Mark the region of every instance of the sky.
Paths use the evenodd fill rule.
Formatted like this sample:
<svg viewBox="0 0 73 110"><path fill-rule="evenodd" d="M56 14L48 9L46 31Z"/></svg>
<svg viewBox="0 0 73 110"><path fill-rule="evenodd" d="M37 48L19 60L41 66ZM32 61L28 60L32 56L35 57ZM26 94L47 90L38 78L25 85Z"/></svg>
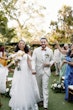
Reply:
<svg viewBox="0 0 73 110"><path fill-rule="evenodd" d="M60 10L64 5L71 6L73 10L73 0L28 0L28 1L32 2L31 1L35 2L35 4L38 4L36 3L41 4L46 7L45 17L44 21L41 25L41 28L39 25L39 29L42 28L46 30L46 34L49 30L49 27L51 20L56 21L57 19L58 10ZM13 22L10 22L9 26L14 24L13 23ZM22 0L18 0L20 1Z"/></svg>
<svg viewBox="0 0 73 110"><path fill-rule="evenodd" d="M73 0L44 0L42 1L46 1L45 2L49 16L49 20L53 19L53 20L57 19L57 16L58 10L62 8L62 6L67 5L67 6L71 6L73 10Z"/></svg>

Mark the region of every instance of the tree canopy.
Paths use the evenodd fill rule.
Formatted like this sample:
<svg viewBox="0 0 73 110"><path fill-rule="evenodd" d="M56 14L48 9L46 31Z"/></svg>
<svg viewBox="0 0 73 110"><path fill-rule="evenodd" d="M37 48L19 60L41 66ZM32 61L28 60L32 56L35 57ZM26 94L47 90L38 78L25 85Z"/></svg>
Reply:
<svg viewBox="0 0 73 110"><path fill-rule="evenodd" d="M46 12L46 7L41 4L39 4L36 0L32 0L30 3L29 0L0 0L0 39L1 37L0 41L3 42L8 41L6 42L16 41L16 42L23 37L29 42L32 40L37 39L44 35L46 34L46 37L47 37L49 41L53 42L55 39L58 40L58 41L63 43L64 42L70 42L70 38L72 38L73 36L73 12L72 7L68 6L64 6L58 11L57 20L58 21L51 21L50 26L51 30L50 34L48 31L47 35L46 32L43 28L43 24L45 15L44 12ZM13 28L9 28L8 25L9 21L11 24L11 21L16 21L12 23ZM39 27L41 27L42 25L42 28ZM5 39L2 39L3 38Z"/></svg>
<svg viewBox="0 0 73 110"><path fill-rule="evenodd" d="M0 11L0 42L10 42L13 37L15 36L15 32L14 29L12 29L8 28L8 24L7 26L8 20L3 11Z"/></svg>
<svg viewBox="0 0 73 110"><path fill-rule="evenodd" d="M51 21L50 25L52 29L52 35L53 39L56 39L60 42L67 42L65 43L70 42L71 36L72 38L73 30L73 11L71 7L69 6L63 6L62 9L61 8L58 12L58 20L56 21Z"/></svg>

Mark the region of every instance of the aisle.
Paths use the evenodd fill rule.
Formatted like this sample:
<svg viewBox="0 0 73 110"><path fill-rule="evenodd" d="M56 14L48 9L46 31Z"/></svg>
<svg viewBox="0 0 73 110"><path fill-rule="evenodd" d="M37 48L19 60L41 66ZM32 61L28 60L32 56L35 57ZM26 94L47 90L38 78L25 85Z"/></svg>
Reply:
<svg viewBox="0 0 73 110"><path fill-rule="evenodd" d="M49 89L49 96L50 94L49 99L49 107L48 105L49 109L50 110L73 110L73 103L66 102L64 99L64 95L66 94L62 93L54 93L51 89L50 87L53 80L57 80L58 78L58 76L54 76L53 73L50 78ZM0 107L0 110L10 110L10 108L8 106L9 98L4 96L2 97L2 101L3 105L1 109ZM43 110L41 107L39 110Z"/></svg>

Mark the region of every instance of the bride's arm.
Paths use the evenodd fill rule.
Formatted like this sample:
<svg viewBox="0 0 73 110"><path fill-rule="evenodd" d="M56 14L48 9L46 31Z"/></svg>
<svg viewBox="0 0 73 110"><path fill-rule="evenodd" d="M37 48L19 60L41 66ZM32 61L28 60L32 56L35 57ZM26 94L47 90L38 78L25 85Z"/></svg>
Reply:
<svg viewBox="0 0 73 110"><path fill-rule="evenodd" d="M30 69L32 71L31 58L30 60L29 55L27 55L27 62Z"/></svg>
<svg viewBox="0 0 73 110"><path fill-rule="evenodd" d="M11 61L7 66L8 68L14 64L14 61Z"/></svg>
<svg viewBox="0 0 73 110"><path fill-rule="evenodd" d="M37 74L33 71L31 61L31 56L28 55L27 58L27 62L30 69L32 73L33 74Z"/></svg>

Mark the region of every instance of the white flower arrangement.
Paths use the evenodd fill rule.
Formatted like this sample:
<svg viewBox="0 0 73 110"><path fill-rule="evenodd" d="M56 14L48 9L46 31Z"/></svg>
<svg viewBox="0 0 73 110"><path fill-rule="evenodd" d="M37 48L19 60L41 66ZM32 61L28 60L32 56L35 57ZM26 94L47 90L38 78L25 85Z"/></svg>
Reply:
<svg viewBox="0 0 73 110"><path fill-rule="evenodd" d="M53 92L65 92L65 90L64 83L55 82L55 84L54 82L51 86L51 89L55 91Z"/></svg>
<svg viewBox="0 0 73 110"><path fill-rule="evenodd" d="M17 65L17 69L18 71L21 70L20 65L19 63L25 53L25 52L20 50L14 54L12 54L7 58L11 60L11 61L8 65L9 68L12 64L16 64Z"/></svg>

